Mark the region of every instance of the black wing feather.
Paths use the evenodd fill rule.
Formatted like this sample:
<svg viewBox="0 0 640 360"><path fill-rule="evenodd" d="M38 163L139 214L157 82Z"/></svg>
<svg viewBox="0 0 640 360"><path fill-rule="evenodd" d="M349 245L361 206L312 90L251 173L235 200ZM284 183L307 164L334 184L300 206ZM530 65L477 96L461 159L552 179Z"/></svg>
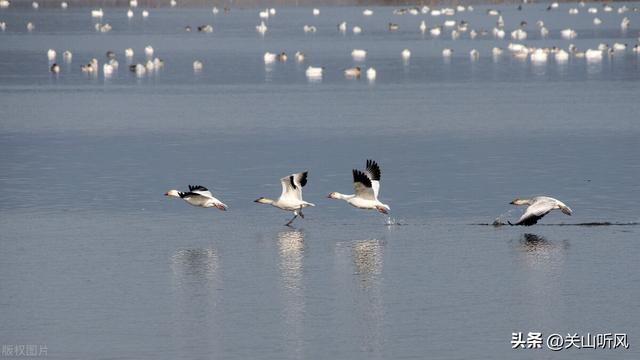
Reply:
<svg viewBox="0 0 640 360"><path fill-rule="evenodd" d="M366 163L366 168L371 177L371 180L378 181L380 181L381 173L381 171L377 163L373 160L367 160Z"/></svg>
<svg viewBox="0 0 640 360"><path fill-rule="evenodd" d="M371 179L364 173L362 171L355 169L353 169L353 175L354 183L362 183L365 187L370 188L372 187Z"/></svg>
<svg viewBox="0 0 640 360"><path fill-rule="evenodd" d="M548 213L544 213L543 215L537 216L533 215L526 218L521 221L518 222L514 225L530 226L535 224L543 217Z"/></svg>
<svg viewBox="0 0 640 360"><path fill-rule="evenodd" d="M307 178L308 172L306 171L302 173L300 180L300 184L303 188L307 183Z"/></svg>
<svg viewBox="0 0 640 360"><path fill-rule="evenodd" d="M294 177L292 174L290 177L289 175L289 181L291 185L294 190L298 188L297 187L295 184Z"/></svg>
<svg viewBox="0 0 640 360"><path fill-rule="evenodd" d="M205 187L200 185L190 185L188 186L190 191L207 191L209 190Z"/></svg>

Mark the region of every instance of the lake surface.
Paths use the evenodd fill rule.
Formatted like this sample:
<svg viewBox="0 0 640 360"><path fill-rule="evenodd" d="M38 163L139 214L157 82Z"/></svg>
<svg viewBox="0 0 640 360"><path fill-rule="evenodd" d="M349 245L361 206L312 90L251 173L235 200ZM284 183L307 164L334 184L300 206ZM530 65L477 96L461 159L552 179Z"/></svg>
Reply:
<svg viewBox="0 0 640 360"><path fill-rule="evenodd" d="M444 17L393 15L392 8L374 7L372 17L362 17L362 8L321 8L321 16L313 17L309 8L279 8L264 38L253 30L259 19L256 9L233 9L229 15L211 13L211 9L150 9L150 17L127 19L123 8L105 8L104 23L112 24L112 32L96 33L89 8L1 8L8 29L0 34L0 264L0 344L46 344L47 357L58 359L270 359L539 358L630 359L640 357L640 224L640 57L630 50L637 43L640 13L598 12L603 24L596 28L585 7L576 15L568 15L568 3L551 12L541 3L517 11L515 6L500 6L508 32L527 20L528 46L595 48L601 43L629 43L629 48L594 64L572 56L566 65L550 60L541 66L513 58L506 51L508 41L485 36L452 40L448 29L437 39L421 34L417 25L425 18L429 27L442 24ZM628 333L629 350L511 350L511 332L552 334ZM366 158L377 159L382 169L381 200L392 207L390 217L349 207L346 203L325 198L330 191L351 192L351 168L363 168ZM278 197L281 176L309 169L304 199L317 204L290 228L283 226L291 214L252 202L260 196ZM497 219L515 221L522 212L509 201L541 194L557 197L575 210L572 217L552 212L533 227L487 226ZM203 184L230 207L228 212L196 208L162 195L168 189L185 189L188 184ZM128 71L124 48L136 51L133 62L143 62L145 45L152 45L165 68L140 78ZM93 56L103 63L107 49L115 51L121 67L112 77L90 76L79 71ZM475 11L455 14L452 19L469 21L470 28L491 30L497 18L486 15L487 6L475 6ZM355 65L377 68L377 80L345 79L342 70ZM361 35L339 34L336 26L341 20L364 27ZM264 65L265 51L289 53L288 62ZM304 74L308 65L326 67L321 81L309 81ZM51 75L46 52L55 48L62 73ZM213 25L213 33L184 32L184 26ZM355 47L368 50L366 61L355 63L350 54ZM574 40L561 39L560 30L571 27L579 34ZM535 23L544 19L550 35L542 39ZM495 60L490 54L494 45L505 48L505 55ZM292 57L296 51L305 51L306 61L298 65ZM455 50L450 62L440 53L446 46ZM618 26L625 15L632 21L626 32ZM304 24L318 26L315 35L302 32ZM60 60L67 49L74 53L71 64ZM408 63L399 56L405 47L413 53ZM204 69L194 74L192 61L202 60ZM476 62L468 56L473 47L481 54ZM398 32L387 31L388 22L400 24ZM25 30L27 20L37 27L30 33Z"/></svg>

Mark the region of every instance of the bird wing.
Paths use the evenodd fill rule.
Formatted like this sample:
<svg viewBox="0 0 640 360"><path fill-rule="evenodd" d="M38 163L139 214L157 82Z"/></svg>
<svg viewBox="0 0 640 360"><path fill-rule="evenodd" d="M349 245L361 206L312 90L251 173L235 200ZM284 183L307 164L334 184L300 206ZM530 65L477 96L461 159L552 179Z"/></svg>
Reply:
<svg viewBox="0 0 640 360"><path fill-rule="evenodd" d="M354 190L356 196L366 200L375 200L376 198L374 190L372 187L372 182L370 178L363 172L353 168Z"/></svg>
<svg viewBox="0 0 640 360"><path fill-rule="evenodd" d="M199 195L204 197L213 198L213 196L211 192L205 187L200 185L189 185L189 193Z"/></svg>
<svg viewBox="0 0 640 360"><path fill-rule="evenodd" d="M377 163L373 160L366 160L366 169L365 173L371 181L371 185L374 194L374 198L377 199L379 192L380 187L380 183L381 171Z"/></svg>
<svg viewBox="0 0 640 360"><path fill-rule="evenodd" d="M555 208L555 203L544 200L535 202L526 209L525 213L521 216L516 225L520 225L529 226L535 224L543 217Z"/></svg>
<svg viewBox="0 0 640 360"><path fill-rule="evenodd" d="M302 187L306 186L308 173L306 170L305 172L295 173L280 179L282 187L282 192L280 198L283 199L287 198L294 199L302 201Z"/></svg>

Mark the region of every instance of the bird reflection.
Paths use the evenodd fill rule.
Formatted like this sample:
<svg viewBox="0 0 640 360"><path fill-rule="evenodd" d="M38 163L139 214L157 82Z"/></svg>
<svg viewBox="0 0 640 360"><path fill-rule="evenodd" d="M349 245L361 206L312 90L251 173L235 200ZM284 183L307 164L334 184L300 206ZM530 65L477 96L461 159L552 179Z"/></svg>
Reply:
<svg viewBox="0 0 640 360"><path fill-rule="evenodd" d="M563 250L569 246L567 242L556 244L547 240L545 237L536 234L524 233L519 241L519 249L524 255L525 262L528 266L533 268L543 266L548 270L550 266L554 267L559 265L563 262L564 254Z"/></svg>
<svg viewBox="0 0 640 360"><path fill-rule="evenodd" d="M383 243L378 240L366 240L362 241L357 241L352 244L352 254L356 272L359 275L377 275L381 274L383 266Z"/></svg>
<svg viewBox="0 0 640 360"><path fill-rule="evenodd" d="M305 245L304 242L304 233L299 230L289 230L278 233L278 246L280 262L279 266L283 289L282 294L284 306L283 315L286 325L285 329L286 347L292 358L304 358L303 324L305 308L304 288L303 279L303 262Z"/></svg>
<svg viewBox="0 0 640 360"><path fill-rule="evenodd" d="M214 279L219 265L218 255L214 249L209 248L207 249L179 249L171 258L171 265L174 275L179 282L206 282Z"/></svg>
<svg viewBox="0 0 640 360"><path fill-rule="evenodd" d="M338 294L353 295L343 300L346 304L346 311L342 316L353 317L353 323L358 324L358 328L354 330L352 336L359 341L360 348L367 353L367 358L382 358L383 340L384 339L382 328L385 312L382 285L382 277L384 261L384 241L372 239L336 243L336 268L338 281L335 285Z"/></svg>
<svg viewBox="0 0 640 360"><path fill-rule="evenodd" d="M561 242L551 241L540 235L525 233L518 238L516 244L517 257L520 265L516 275L521 280L514 290L520 301L527 304L528 315L537 322L548 324L554 324L556 320L564 310L565 304L562 297L563 281L566 281L565 266L566 251L569 247L567 241Z"/></svg>
<svg viewBox="0 0 640 360"><path fill-rule="evenodd" d="M205 344L210 348L219 348L218 340L220 337L218 333L224 328L217 317L218 307L222 294L219 290L222 286L222 281L220 259L217 251L212 248L197 248L195 249L179 249L170 257L170 265L172 272L173 291L175 306L173 313L173 319L175 326L171 327L173 337L179 341L179 346L186 348L190 346L195 342Z"/></svg>

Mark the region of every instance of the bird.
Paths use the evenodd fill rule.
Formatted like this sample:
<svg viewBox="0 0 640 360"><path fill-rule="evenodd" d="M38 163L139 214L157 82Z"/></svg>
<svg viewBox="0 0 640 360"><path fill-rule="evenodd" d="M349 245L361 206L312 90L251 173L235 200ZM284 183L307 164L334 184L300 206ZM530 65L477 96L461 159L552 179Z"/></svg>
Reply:
<svg viewBox="0 0 640 360"><path fill-rule="evenodd" d="M307 183L308 171L301 172L289 175L280 179L282 187L282 192L280 196L277 200L274 200L263 197L258 198L254 202L262 204L268 204L283 210L294 212L294 217L284 225L289 227L298 216L304 218L302 211L303 208L316 205L308 202L307 202L302 199L302 189Z"/></svg>
<svg viewBox="0 0 640 360"><path fill-rule="evenodd" d="M50 68L50 71L53 73L58 74L60 71L60 67L57 63L53 63Z"/></svg>
<svg viewBox="0 0 640 360"><path fill-rule="evenodd" d="M352 170L354 185L354 190L355 194L347 195L336 192L331 192L327 197L333 199L344 200L351 205L357 208L363 209L376 210L386 215L390 210L389 206L379 201L378 197L380 185L380 178L381 172L377 163L373 160L366 160L366 168L365 172L355 169Z"/></svg>
<svg viewBox="0 0 640 360"><path fill-rule="evenodd" d="M361 74L361 68L359 67L354 67L344 70L345 77L350 78L359 78Z"/></svg>
<svg viewBox="0 0 640 360"><path fill-rule="evenodd" d="M515 224L508 222L511 225L515 225L530 226L536 224L540 219L553 210L559 209L560 210L567 215L572 215L572 210L562 202L554 198L546 196L539 196L529 199L515 199L509 204L516 205L529 205L525 212Z"/></svg>
<svg viewBox="0 0 640 360"><path fill-rule="evenodd" d="M181 198L189 204L197 207L210 208L216 208L223 211L227 210L228 206L213 196L211 192L206 187L199 185L188 185L189 191L187 192L183 192L176 190L169 190L163 195L171 197Z"/></svg>

